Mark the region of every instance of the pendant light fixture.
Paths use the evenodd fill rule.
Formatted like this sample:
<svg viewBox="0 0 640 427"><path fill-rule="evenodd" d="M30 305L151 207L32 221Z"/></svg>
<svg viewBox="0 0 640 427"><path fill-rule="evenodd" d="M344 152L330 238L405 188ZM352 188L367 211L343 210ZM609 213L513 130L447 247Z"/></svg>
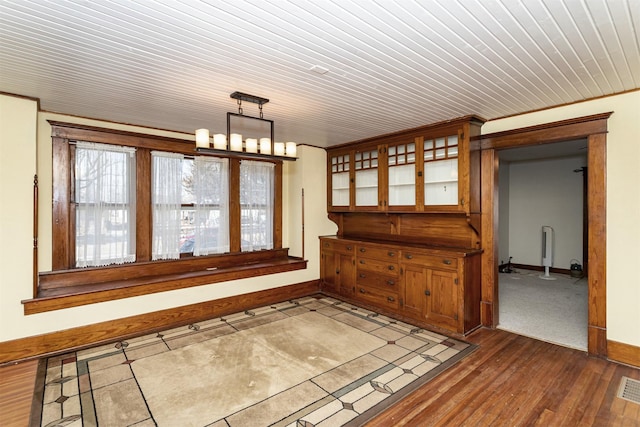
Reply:
<svg viewBox="0 0 640 427"><path fill-rule="evenodd" d="M234 91L230 97L237 100L238 108L238 113L227 112L227 134L214 134L212 142L208 129L196 129L195 134L196 151L211 154L221 154L234 157L265 158L276 158L282 160L296 160L297 151L295 142L274 142L274 121L264 119L262 108L264 104L268 103L269 99ZM243 114L242 103L244 101L258 104L259 110L259 117L248 116ZM244 130L252 134L244 140L242 134L237 131L231 132L234 127L240 127L240 131Z"/></svg>

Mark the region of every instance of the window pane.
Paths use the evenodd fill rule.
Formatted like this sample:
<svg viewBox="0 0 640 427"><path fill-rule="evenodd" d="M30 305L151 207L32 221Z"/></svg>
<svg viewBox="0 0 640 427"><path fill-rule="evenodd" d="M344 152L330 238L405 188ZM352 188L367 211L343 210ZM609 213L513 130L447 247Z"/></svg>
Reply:
<svg viewBox="0 0 640 427"><path fill-rule="evenodd" d="M131 202L135 200L135 152L132 148L90 143L78 142L76 147L75 170L76 231L76 266L80 267L119 264L135 261L135 203Z"/></svg>
<svg viewBox="0 0 640 427"><path fill-rule="evenodd" d="M173 259L178 259L180 255L180 245L182 214L181 206L182 202L182 196L185 191L183 187L183 155L174 153L152 151L152 215L153 219L152 238L152 260Z"/></svg>
<svg viewBox="0 0 640 427"><path fill-rule="evenodd" d="M241 215L241 251L253 251L265 249L273 249L274 177L274 164L265 162L242 160L240 168L240 193Z"/></svg>
<svg viewBox="0 0 640 427"><path fill-rule="evenodd" d="M193 253L195 256L229 252L230 248L229 240L228 179L228 159L200 156L195 159L195 190L196 195L195 206L195 227Z"/></svg>

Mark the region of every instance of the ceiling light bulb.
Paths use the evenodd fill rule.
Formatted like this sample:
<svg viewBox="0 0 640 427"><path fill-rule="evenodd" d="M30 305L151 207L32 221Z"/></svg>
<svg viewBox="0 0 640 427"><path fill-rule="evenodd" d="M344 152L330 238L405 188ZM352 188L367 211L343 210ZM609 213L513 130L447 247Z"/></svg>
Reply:
<svg viewBox="0 0 640 427"><path fill-rule="evenodd" d="M248 153L257 153L258 151L258 140L254 138L247 138L245 142L245 151Z"/></svg>
<svg viewBox="0 0 640 427"><path fill-rule="evenodd" d="M241 134L233 133L230 136L230 149L233 151L242 151L242 143L243 143Z"/></svg>
<svg viewBox="0 0 640 427"><path fill-rule="evenodd" d="M209 130L207 129L198 129L195 131L195 135L196 147L199 148L209 148Z"/></svg>
<svg viewBox="0 0 640 427"><path fill-rule="evenodd" d="M260 146L260 153L270 155L271 153L271 139L269 138L260 138L259 144Z"/></svg>
<svg viewBox="0 0 640 427"><path fill-rule="evenodd" d="M295 142L286 142L285 146L286 148L286 156L291 157L296 157L297 151Z"/></svg>
<svg viewBox="0 0 640 427"><path fill-rule="evenodd" d="M226 150L227 146L227 142L226 135L224 134L214 134L213 139L213 145L215 149L224 150Z"/></svg>

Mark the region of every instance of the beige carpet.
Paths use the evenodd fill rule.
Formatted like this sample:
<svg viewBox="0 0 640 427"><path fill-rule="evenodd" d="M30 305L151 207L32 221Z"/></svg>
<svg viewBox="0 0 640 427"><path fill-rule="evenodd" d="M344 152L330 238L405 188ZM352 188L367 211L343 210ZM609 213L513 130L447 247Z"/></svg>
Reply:
<svg viewBox="0 0 640 427"><path fill-rule="evenodd" d="M541 272L519 269L510 274L499 273L499 323L498 328L518 334L583 351L587 351L588 309L588 284L586 278L574 278L568 275L550 274L556 280L547 280L540 278Z"/></svg>
<svg viewBox="0 0 640 427"><path fill-rule="evenodd" d="M471 353L476 348L471 344L422 329L334 299L309 297L259 308L102 346L41 360L30 426L109 426L171 426L244 427L248 426L301 427L359 426Z"/></svg>

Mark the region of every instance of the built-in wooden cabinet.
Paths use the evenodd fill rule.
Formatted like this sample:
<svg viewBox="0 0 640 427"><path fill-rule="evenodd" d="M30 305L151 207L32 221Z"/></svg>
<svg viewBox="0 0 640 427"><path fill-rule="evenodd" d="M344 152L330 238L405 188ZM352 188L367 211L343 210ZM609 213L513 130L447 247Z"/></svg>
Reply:
<svg viewBox="0 0 640 427"><path fill-rule="evenodd" d="M353 295L355 288L355 244L350 242L345 242L337 240L327 239L321 242L321 277L323 277L323 290L333 293L341 294L348 297Z"/></svg>
<svg viewBox="0 0 640 427"><path fill-rule="evenodd" d="M480 250L467 250L432 248L420 245L408 245L331 237L321 237L321 285L323 291L385 313L461 334L466 334L480 325Z"/></svg>
<svg viewBox="0 0 640 427"><path fill-rule="evenodd" d="M338 227L337 236L321 238L321 285L324 292L397 317L460 334L466 334L480 325L480 269L481 239L479 234L481 217L480 150L478 139L483 120L474 115L352 142L327 148L328 216Z"/></svg>
<svg viewBox="0 0 640 427"><path fill-rule="evenodd" d="M328 212L364 212L368 211L397 212L462 212L468 214L479 211L479 147L473 146L472 138L480 134L480 128L484 121L474 115L454 120L353 142L328 149Z"/></svg>

